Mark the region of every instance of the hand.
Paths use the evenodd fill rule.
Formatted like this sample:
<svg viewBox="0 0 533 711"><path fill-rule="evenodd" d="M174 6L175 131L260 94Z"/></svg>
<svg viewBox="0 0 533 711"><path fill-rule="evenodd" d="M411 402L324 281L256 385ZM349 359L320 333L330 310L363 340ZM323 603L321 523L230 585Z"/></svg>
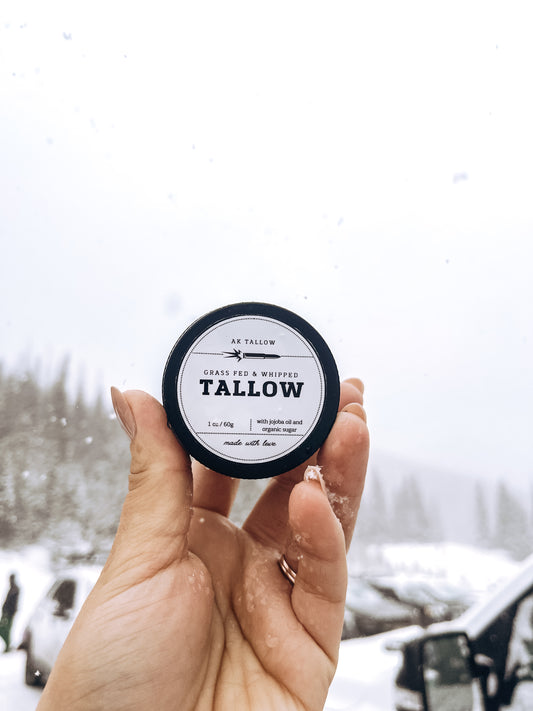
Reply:
<svg viewBox="0 0 533 711"><path fill-rule="evenodd" d="M336 666L342 628L347 578L346 555L362 493L368 454L368 434L362 402L362 383L355 379L342 383L340 412L330 434L317 456L329 495L329 500L318 480L303 481L305 465L271 480L241 529L227 519L239 482L193 463L169 429L164 408L142 391L113 392L115 409L131 440L131 472L129 486L113 548L97 583L77 619L55 665L38 707L39 711L117 710L200 711L322 709ZM294 587L282 574L277 562L283 551L297 575Z"/></svg>

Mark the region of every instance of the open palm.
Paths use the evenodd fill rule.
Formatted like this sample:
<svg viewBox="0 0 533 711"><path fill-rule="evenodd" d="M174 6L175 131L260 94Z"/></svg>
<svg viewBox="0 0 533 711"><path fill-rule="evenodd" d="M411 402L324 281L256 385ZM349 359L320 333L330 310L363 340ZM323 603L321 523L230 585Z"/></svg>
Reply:
<svg viewBox="0 0 533 711"><path fill-rule="evenodd" d="M141 392L115 393L115 406L131 437L132 460L130 484L114 546L100 578L73 627L41 699L39 709L79 709L235 710L322 709L335 669L342 627L346 581L346 547L351 537L364 482L368 452L368 435L365 422L360 381L354 380L341 384L341 411L330 434L318 455L328 494L317 479L304 477L305 466L272 480L241 529L227 519L238 483L196 464L191 472L190 460L167 427L165 411L153 398ZM283 576L277 563L282 551L298 574L294 587Z"/></svg>

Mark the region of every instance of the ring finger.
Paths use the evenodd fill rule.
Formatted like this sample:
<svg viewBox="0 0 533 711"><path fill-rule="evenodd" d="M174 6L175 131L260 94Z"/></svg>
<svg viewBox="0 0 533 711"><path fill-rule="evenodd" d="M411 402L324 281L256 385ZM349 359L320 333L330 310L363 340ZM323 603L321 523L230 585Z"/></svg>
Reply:
<svg viewBox="0 0 533 711"><path fill-rule="evenodd" d="M318 454L318 463L322 468L322 472L332 507L342 524L347 544L349 544L362 491L368 456L368 431L366 426L364 411L358 402L346 406L338 416L330 434ZM265 544L283 550L288 537L288 501L293 488L302 479L308 462L297 469L280 476L271 482L244 524L244 528L257 539Z"/></svg>

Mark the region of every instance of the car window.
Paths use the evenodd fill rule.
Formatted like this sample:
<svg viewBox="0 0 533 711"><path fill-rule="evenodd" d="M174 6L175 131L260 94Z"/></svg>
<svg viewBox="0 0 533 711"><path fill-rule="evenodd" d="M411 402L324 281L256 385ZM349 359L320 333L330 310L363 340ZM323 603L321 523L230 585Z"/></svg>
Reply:
<svg viewBox="0 0 533 711"><path fill-rule="evenodd" d="M507 656L508 646L512 628L512 623L516 610L516 603L497 617L479 638L472 643L473 650L474 654L483 654L490 658L494 663L494 668L499 677L502 678Z"/></svg>
<svg viewBox="0 0 533 711"><path fill-rule="evenodd" d="M74 580L67 579L60 582L53 595L53 599L57 602L59 610L63 611L71 610L74 606L74 600L76 585Z"/></svg>
<svg viewBox="0 0 533 711"><path fill-rule="evenodd" d="M499 680L498 700L507 708L506 704L510 703L514 690L521 676L529 674L529 670L533 668L533 591L529 590L526 596L503 611L485 631L477 639L472 642L473 655L481 654L485 655L493 661L493 670Z"/></svg>
<svg viewBox="0 0 533 711"><path fill-rule="evenodd" d="M533 670L533 594L530 594L519 603L513 622L511 636L509 644L506 665L506 679L515 676L521 678L530 677Z"/></svg>

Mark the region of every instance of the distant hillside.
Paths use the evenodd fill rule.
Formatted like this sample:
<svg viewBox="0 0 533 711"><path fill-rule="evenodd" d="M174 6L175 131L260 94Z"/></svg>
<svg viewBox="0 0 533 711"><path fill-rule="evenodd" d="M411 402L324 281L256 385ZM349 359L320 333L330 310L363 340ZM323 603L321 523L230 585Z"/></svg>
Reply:
<svg viewBox="0 0 533 711"><path fill-rule="evenodd" d="M379 477L384 488L389 512L393 513L398 503L398 496L404 482L411 477L417 482L425 511L429 519L437 523L440 528L442 538L451 541L474 542L476 534L475 495L477 481L472 477L459 473L451 472L440 469L434 465L415 463L384 452L374 452L370 463L367 484L369 490L373 487L373 477ZM487 497L487 501L494 501L494 485L485 482Z"/></svg>
<svg viewBox="0 0 533 711"><path fill-rule="evenodd" d="M386 524L380 524L389 540L407 540L446 541L513 549L513 541L518 546L514 552L521 557L531 549L532 533L531 492L512 487L509 483L476 478L465 473L447 471L434 465L412 462L382 451L373 451L371 457L366 487L358 524L362 537L377 530L380 520Z"/></svg>

